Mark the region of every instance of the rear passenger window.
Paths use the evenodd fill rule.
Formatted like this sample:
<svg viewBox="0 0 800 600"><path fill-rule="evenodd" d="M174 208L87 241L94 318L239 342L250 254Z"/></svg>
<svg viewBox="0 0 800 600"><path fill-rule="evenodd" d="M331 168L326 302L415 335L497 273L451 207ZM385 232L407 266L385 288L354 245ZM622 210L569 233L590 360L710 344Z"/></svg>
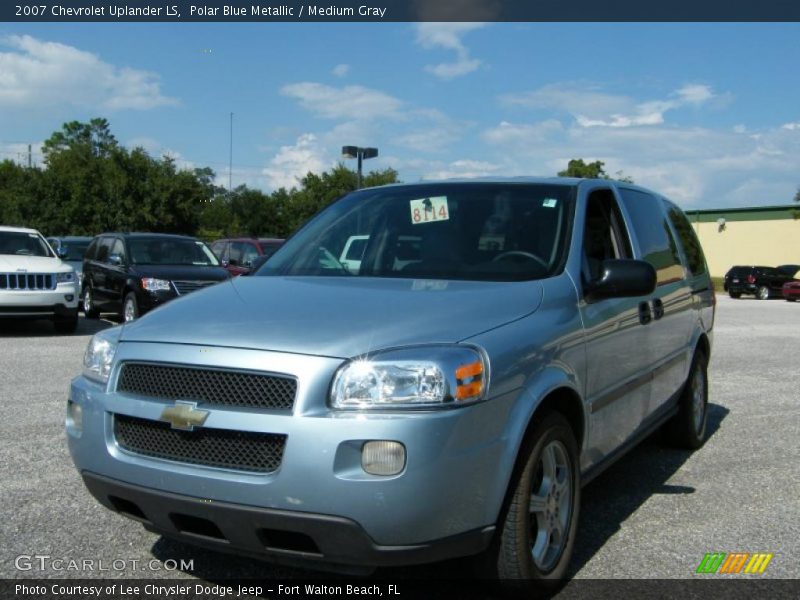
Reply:
<svg viewBox="0 0 800 600"><path fill-rule="evenodd" d="M704 257L700 243L693 228L685 214L676 206L667 202L668 215L673 227L677 233L686 256L689 270L692 275L699 275L706 272Z"/></svg>
<svg viewBox="0 0 800 600"><path fill-rule="evenodd" d="M619 191L631 220L642 254L641 258L652 264L657 274L657 284L661 285L683 279L684 273L680 260L676 244L665 216L659 199L649 194L620 187Z"/></svg>

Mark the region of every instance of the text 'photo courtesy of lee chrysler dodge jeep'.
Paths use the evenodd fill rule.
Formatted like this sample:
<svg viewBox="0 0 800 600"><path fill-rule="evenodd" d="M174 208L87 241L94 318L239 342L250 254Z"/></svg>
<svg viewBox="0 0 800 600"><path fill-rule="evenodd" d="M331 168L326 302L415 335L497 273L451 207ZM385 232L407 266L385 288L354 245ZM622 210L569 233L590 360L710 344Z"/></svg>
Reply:
<svg viewBox="0 0 800 600"><path fill-rule="evenodd" d="M105 507L135 519L154 532L203 545L286 562L366 568L427 562L476 555L489 576L553 586L564 577L574 546L582 486L647 434L664 425L667 439L685 448L699 448L705 438L714 296L702 251L685 214L661 196L632 185L600 180L518 178L385 186L351 193L324 209L284 244L257 273L178 300L140 320L96 334L86 350L83 374L72 381L67 410L69 449L88 489ZM336 260L354 235L367 241L356 268ZM415 253L403 247L415 239Z"/></svg>
<svg viewBox="0 0 800 600"><path fill-rule="evenodd" d="M86 317L97 318L101 312L115 312L125 321L131 321L172 299L228 279L229 275L207 245L192 237L166 234L144 233L111 233L97 236L89 246L84 257L82 291L82 307Z"/></svg>
<svg viewBox="0 0 800 600"><path fill-rule="evenodd" d="M58 333L74 333L78 323L78 295L77 278L73 268L59 259L41 234L36 230L17 227L0 226L0 319L43 319L52 320Z"/></svg>

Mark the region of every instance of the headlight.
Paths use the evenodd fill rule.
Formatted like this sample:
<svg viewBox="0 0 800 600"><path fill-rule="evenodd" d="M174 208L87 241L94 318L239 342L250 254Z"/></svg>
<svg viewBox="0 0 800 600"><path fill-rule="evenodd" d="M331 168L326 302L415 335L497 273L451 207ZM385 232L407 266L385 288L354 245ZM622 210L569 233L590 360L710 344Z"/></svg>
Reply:
<svg viewBox="0 0 800 600"><path fill-rule="evenodd" d="M122 328L122 326L117 326L100 332L94 335L90 341L84 355L84 362L83 375L90 379L104 384L108 381L115 352Z"/></svg>
<svg viewBox="0 0 800 600"><path fill-rule="evenodd" d="M75 281L75 274L72 270L68 272L56 273L56 279L57 283L64 283L71 282Z"/></svg>
<svg viewBox="0 0 800 600"><path fill-rule="evenodd" d="M170 290L170 281L166 280L151 278L142 278L141 281L142 286L145 290L152 291L166 291Z"/></svg>
<svg viewBox="0 0 800 600"><path fill-rule="evenodd" d="M457 346L423 346L380 352L352 360L339 369L334 379L330 401L332 407L338 409L371 409L426 408L461 405L483 399L488 381L488 364L483 355L473 348Z"/></svg>

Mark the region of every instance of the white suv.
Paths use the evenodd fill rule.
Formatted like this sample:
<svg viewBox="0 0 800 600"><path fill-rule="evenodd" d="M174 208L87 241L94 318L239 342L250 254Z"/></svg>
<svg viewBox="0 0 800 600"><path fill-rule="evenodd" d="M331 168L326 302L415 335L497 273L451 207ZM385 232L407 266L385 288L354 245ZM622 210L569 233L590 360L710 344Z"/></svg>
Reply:
<svg viewBox="0 0 800 600"><path fill-rule="evenodd" d="M76 330L78 320L78 291L74 268L60 260L40 233L36 230L18 227L0 226L0 318L41 319L51 319L59 333L70 333Z"/></svg>

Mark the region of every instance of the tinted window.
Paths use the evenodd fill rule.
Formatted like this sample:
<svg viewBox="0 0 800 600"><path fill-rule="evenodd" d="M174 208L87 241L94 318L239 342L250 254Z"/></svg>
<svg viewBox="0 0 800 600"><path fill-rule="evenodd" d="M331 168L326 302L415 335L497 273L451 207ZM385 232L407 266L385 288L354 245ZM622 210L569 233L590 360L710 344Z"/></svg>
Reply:
<svg viewBox="0 0 800 600"><path fill-rule="evenodd" d="M93 260L96 258L97 250L99 243L99 238L94 238L89 245L89 246L84 257L86 259Z"/></svg>
<svg viewBox="0 0 800 600"><path fill-rule="evenodd" d="M125 252L123 241L119 239L115 239L115 240L111 249L110 254L119 256L123 263L126 257Z"/></svg>
<svg viewBox="0 0 800 600"><path fill-rule="evenodd" d="M660 202L657 198L649 194L629 189L621 188L620 193L632 223L641 250L641 258L652 264L657 271L657 281L659 285L683 279L684 273L680 261L677 247Z"/></svg>
<svg viewBox="0 0 800 600"><path fill-rule="evenodd" d="M133 264L215 266L219 264L217 259L208 247L202 242L191 239L169 238L135 238L127 240L130 251L130 259Z"/></svg>
<svg viewBox="0 0 800 600"><path fill-rule="evenodd" d="M107 262L110 251L111 246L113 242L114 238L105 237L100 240L97 251L97 255L96 260L103 262Z"/></svg>
<svg viewBox="0 0 800 600"><path fill-rule="evenodd" d="M81 242L73 242L67 241L62 244L62 248L66 250L67 254L65 260L72 261L78 261L82 260L89 244L89 242L79 241Z"/></svg>
<svg viewBox="0 0 800 600"><path fill-rule="evenodd" d="M567 234L572 212L574 187L559 185L473 183L427 184L377 188L352 193L322 211L282 247L259 271L259 275L323 275L505 281L536 279L552 276L563 268ZM338 260L346 244L354 235L368 238L358 274L352 274ZM413 252L418 242L419 254Z"/></svg>
<svg viewBox="0 0 800 600"><path fill-rule="evenodd" d="M591 193L587 203L583 241L584 249L582 259L582 271L585 282L597 280L602 274L602 261L610 259L631 258L630 242L622 220L618 205L610 190L598 190Z"/></svg>
<svg viewBox="0 0 800 600"><path fill-rule="evenodd" d="M673 226L678 235L685 254L686 254L689 271L694 275L705 273L706 269L702 248L694 230L684 213L676 206L670 203L666 203L668 215Z"/></svg>

